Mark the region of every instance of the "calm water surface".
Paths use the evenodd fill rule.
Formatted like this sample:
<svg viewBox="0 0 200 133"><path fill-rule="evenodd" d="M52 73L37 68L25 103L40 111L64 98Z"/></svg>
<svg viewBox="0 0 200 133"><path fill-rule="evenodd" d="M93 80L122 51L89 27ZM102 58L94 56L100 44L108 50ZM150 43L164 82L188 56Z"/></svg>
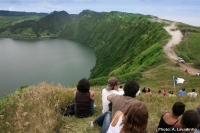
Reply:
<svg viewBox="0 0 200 133"><path fill-rule="evenodd" d="M29 40L26 41L9 39L5 38L0 38L0 97L14 92L18 88L24 85L36 85L41 82L45 82L49 83L54 82L54 84L60 83L67 87L71 85L76 85L79 80L84 77L89 78L90 74L90 70L92 69L95 64L96 60L95 54L93 49L87 46L76 43L68 40L60 39L51 39Z"/></svg>

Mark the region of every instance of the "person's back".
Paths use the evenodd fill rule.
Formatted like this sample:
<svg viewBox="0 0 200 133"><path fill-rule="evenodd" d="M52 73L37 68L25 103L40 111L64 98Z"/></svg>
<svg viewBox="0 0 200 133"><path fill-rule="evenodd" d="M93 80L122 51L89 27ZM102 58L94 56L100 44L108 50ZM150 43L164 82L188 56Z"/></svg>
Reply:
<svg viewBox="0 0 200 133"><path fill-rule="evenodd" d="M89 81L85 78L81 79L78 83L77 87L77 91L74 92L75 108L74 107L75 112L75 116L80 118L87 117L93 114L94 106L94 97L95 95L93 91L90 91L90 86Z"/></svg>
<svg viewBox="0 0 200 133"><path fill-rule="evenodd" d="M134 133L144 133L146 128L147 128L148 118L148 112L147 108L145 104L141 102L139 102L132 105L126 110L124 114L120 111L117 111L114 115L113 119L110 125L107 133L129 133L127 132Z"/></svg>
<svg viewBox="0 0 200 133"><path fill-rule="evenodd" d="M177 94L181 96L187 95L186 94L185 88L184 88L177 93Z"/></svg>
<svg viewBox="0 0 200 133"><path fill-rule="evenodd" d="M117 95L113 97L112 98L111 100L113 104L112 105L112 118L113 118L114 113L119 110L123 112L124 112L132 105L138 102L140 102L140 101L131 97L127 96L121 96Z"/></svg>
<svg viewBox="0 0 200 133"><path fill-rule="evenodd" d="M196 98L197 96L197 92L196 94L195 89L192 89L192 92L187 93L187 97L188 96Z"/></svg>
<svg viewBox="0 0 200 133"><path fill-rule="evenodd" d="M85 93L84 93L77 91L76 94L75 103L76 101L76 115L80 117L88 116L90 114L91 106L91 101L90 94L89 92Z"/></svg>
<svg viewBox="0 0 200 133"><path fill-rule="evenodd" d="M172 109L172 113L168 112L166 112L161 116L159 124L158 125L158 129L157 127L158 133L164 133L164 130L161 130L165 128L175 127L179 127L180 125L180 123L178 123L178 117L184 113L185 109L185 104L184 104L181 102L177 102L173 105Z"/></svg>
<svg viewBox="0 0 200 133"><path fill-rule="evenodd" d="M139 89L139 85L135 82L134 81L130 81L126 83L124 89L124 94L123 96L115 95L110 95L106 98L111 102L112 102L112 118L116 111L120 111L124 112L132 105L138 102L141 102L139 101L138 100L134 98Z"/></svg>

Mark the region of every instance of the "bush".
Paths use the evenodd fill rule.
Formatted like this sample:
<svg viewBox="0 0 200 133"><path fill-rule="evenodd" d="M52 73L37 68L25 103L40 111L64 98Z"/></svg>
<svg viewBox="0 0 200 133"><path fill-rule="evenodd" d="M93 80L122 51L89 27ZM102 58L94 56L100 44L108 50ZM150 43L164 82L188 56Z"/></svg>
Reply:
<svg viewBox="0 0 200 133"><path fill-rule="evenodd" d="M193 66L196 68L200 69L200 62L194 62Z"/></svg>

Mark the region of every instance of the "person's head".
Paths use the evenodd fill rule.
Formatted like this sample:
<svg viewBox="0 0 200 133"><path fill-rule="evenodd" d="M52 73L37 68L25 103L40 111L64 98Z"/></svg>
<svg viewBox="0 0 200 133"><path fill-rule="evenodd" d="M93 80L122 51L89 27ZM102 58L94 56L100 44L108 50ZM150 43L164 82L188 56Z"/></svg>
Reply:
<svg viewBox="0 0 200 133"><path fill-rule="evenodd" d="M116 77L112 77L109 79L108 80L106 89L109 90L111 90L118 89L120 84L117 78Z"/></svg>
<svg viewBox="0 0 200 133"><path fill-rule="evenodd" d="M184 112L182 117L181 120L181 124L183 128L198 128L198 126L200 123L200 115L194 110L188 110Z"/></svg>
<svg viewBox="0 0 200 133"><path fill-rule="evenodd" d="M170 94L173 94L173 91L169 91Z"/></svg>
<svg viewBox="0 0 200 133"><path fill-rule="evenodd" d="M148 121L148 112L147 108L145 104L141 102L138 102L134 104L129 107L124 114L124 119L123 119L121 124L123 124L123 126L122 130L126 132L129 132L140 133L144 132L147 127Z"/></svg>
<svg viewBox="0 0 200 133"><path fill-rule="evenodd" d="M158 94L161 94L161 90L160 91L159 89Z"/></svg>
<svg viewBox="0 0 200 133"><path fill-rule="evenodd" d="M90 87L90 83L89 82L86 78L83 78L78 82L77 89L79 92L83 92L84 93L89 92Z"/></svg>
<svg viewBox="0 0 200 133"><path fill-rule="evenodd" d="M195 92L195 89L192 89L192 92Z"/></svg>
<svg viewBox="0 0 200 133"><path fill-rule="evenodd" d="M124 89L124 96L126 96L135 97L137 92L138 92L139 88L139 84L137 82L133 81L129 81L125 84Z"/></svg>
<svg viewBox="0 0 200 133"><path fill-rule="evenodd" d="M185 88L182 88L182 91L185 91Z"/></svg>
<svg viewBox="0 0 200 133"><path fill-rule="evenodd" d="M185 110L185 104L181 102L178 102L174 103L174 104L172 108L173 114L176 114L174 115L179 116L183 114Z"/></svg>
<svg viewBox="0 0 200 133"><path fill-rule="evenodd" d="M166 95L167 93L167 91L165 90L163 90L163 95Z"/></svg>

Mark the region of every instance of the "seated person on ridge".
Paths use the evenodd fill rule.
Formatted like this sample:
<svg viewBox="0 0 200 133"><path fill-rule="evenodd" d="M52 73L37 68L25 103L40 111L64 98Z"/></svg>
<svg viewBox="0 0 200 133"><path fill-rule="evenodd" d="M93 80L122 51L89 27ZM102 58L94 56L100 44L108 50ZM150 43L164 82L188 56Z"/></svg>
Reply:
<svg viewBox="0 0 200 133"><path fill-rule="evenodd" d="M178 127L181 127L180 122L178 122L178 117L182 115L184 113L185 109L185 104L184 104L181 102L177 102L173 105L172 110L172 112L164 112L162 116L161 117L158 127L158 129L157 133L164 133L164 131L159 130L162 128Z"/></svg>
<svg viewBox="0 0 200 133"><path fill-rule="evenodd" d="M150 96L151 98L152 94L150 88L148 88L150 87L146 88L146 93L145 94L146 96Z"/></svg>
<svg viewBox="0 0 200 133"><path fill-rule="evenodd" d="M115 77L111 77L109 80L108 78L107 87L102 90L102 104L103 110L102 108L102 113L106 113L104 112L108 111L108 104L111 103L107 100L107 96L111 94L121 95L125 94L124 93L123 89L120 89L119 91L119 86L120 84L117 78Z"/></svg>
<svg viewBox="0 0 200 133"><path fill-rule="evenodd" d="M164 95L162 96L166 96L167 95L167 91L165 90L163 90L162 94Z"/></svg>
<svg viewBox="0 0 200 133"><path fill-rule="evenodd" d="M89 81L85 78L81 79L78 83L77 87L77 91L74 91L74 95L75 107L74 106L75 110L75 116L79 118L83 118L93 115L94 107L94 103L95 95L94 91L90 91L90 85Z"/></svg>
<svg viewBox="0 0 200 133"><path fill-rule="evenodd" d="M121 111L117 111L114 115L114 117L111 123L107 132L108 133L144 133L146 128L147 128L148 118L148 112L147 108L145 104L141 102L139 102L130 106L124 113Z"/></svg>
<svg viewBox="0 0 200 133"><path fill-rule="evenodd" d="M180 96L182 96L186 95L186 93L185 88L181 88L183 89L177 92L179 93L176 93Z"/></svg>
<svg viewBox="0 0 200 133"><path fill-rule="evenodd" d="M175 93L174 95L173 92L174 91L169 91L168 94L169 97L176 97Z"/></svg>
<svg viewBox="0 0 200 133"><path fill-rule="evenodd" d="M96 124L103 127L102 128L101 133L107 133L107 131L108 129L113 116L117 110L118 111L125 112L130 106L138 102L141 102L136 99L135 98L136 94L139 90L139 84L137 82L133 81L129 81L125 84L124 89L124 95L116 95L114 94L108 95L107 100L111 102L112 102L112 108L111 110L106 112L102 114L97 118L93 121L91 122L91 126L92 128L94 124Z"/></svg>
<svg viewBox="0 0 200 133"><path fill-rule="evenodd" d="M192 92L188 92L187 95L188 96L196 98L198 94L197 93L196 91L195 93L195 89L192 89Z"/></svg>
<svg viewBox="0 0 200 133"><path fill-rule="evenodd" d="M200 125L200 115L194 110L188 110L184 112L180 121L180 123L182 127L180 128L172 128L174 129L166 133L200 133L199 127ZM195 131L193 130L198 129Z"/></svg>

